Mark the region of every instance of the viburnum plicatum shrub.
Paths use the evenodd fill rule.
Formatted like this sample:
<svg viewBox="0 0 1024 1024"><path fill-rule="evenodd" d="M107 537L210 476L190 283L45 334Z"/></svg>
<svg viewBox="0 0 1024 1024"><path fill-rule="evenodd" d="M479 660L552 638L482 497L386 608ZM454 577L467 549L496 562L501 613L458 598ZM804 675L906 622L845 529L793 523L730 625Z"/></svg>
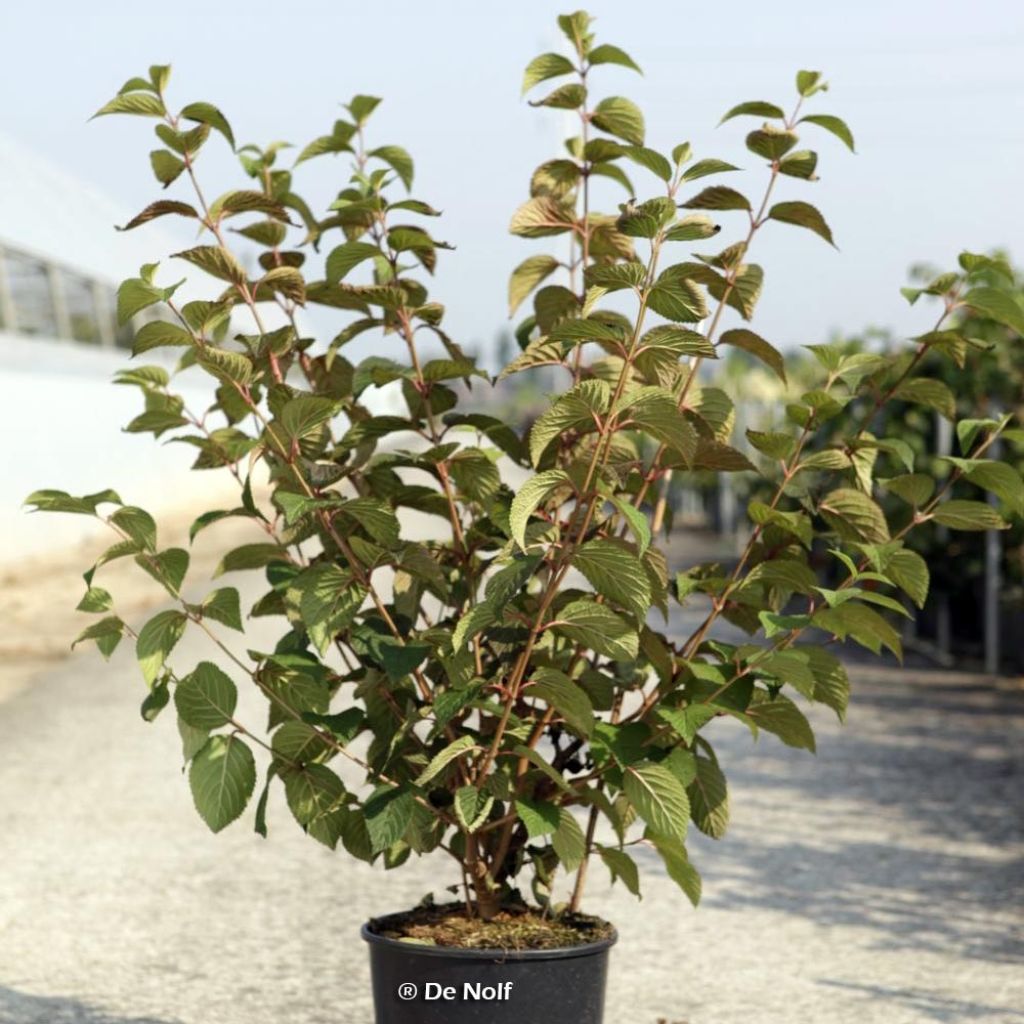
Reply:
<svg viewBox="0 0 1024 1024"><path fill-rule="evenodd" d="M284 168L282 144L236 149L250 183L213 199L201 188L196 165L214 133L234 149L230 123L212 104L167 105L168 67L131 80L102 111L151 118L160 146L149 158L161 185L185 184L185 197L155 201L125 227L175 215L200 232L200 244L173 257L209 285L208 298L180 303L155 262L119 288L121 321L149 308L160 312L136 333L134 355L168 345L182 352L173 376L160 365L134 366L116 379L140 389L145 409L127 428L194 446L197 470L227 469L239 484L238 505L201 514L191 536L230 516L250 519L266 536L227 552L216 574L245 572L243 587L186 585L189 552L161 546L153 517L109 491L80 497L44 490L27 499L36 509L96 516L117 538L89 572L81 609L101 617L80 635L109 656L123 636L132 639L148 690L142 710L149 721L173 702L197 810L215 832L239 817L255 795L255 829L264 834L267 799L282 794L299 825L316 840L387 868L439 848L457 861L469 911L489 917L528 880L535 900L548 905L559 870L575 875L569 907L579 906L588 860L595 853L632 892L639 892L637 847L651 847L694 903L701 883L685 852L689 826L720 838L729 820L726 783L711 741L737 724L811 750L815 739L797 700L818 701L844 716L848 675L828 644L834 639L900 652L896 620L927 598L928 569L904 544L909 532L929 522L967 531L1005 526L1002 512L980 500L943 500L961 477L997 494L1007 512L1021 512L1021 477L987 455L1007 419L959 419L959 452L941 481L919 473L894 421L875 429L894 398L954 414L949 387L918 372L928 356L960 366L974 344L960 313L971 310L1020 330L1022 308L991 279L989 260L965 253L958 268L922 290L940 302L933 324L897 355L848 354L813 345L821 379L785 406L785 429L733 437L734 406L712 372L723 346L738 346L784 378L784 356L750 328L765 274L752 257L761 230L802 228L832 242L824 216L799 196L812 189L819 155L800 146L803 133L854 146L845 123L813 108L826 86L818 72L800 71L791 111L764 101L741 103L722 119L756 118L745 147L765 173L759 199L720 183L737 168L678 143L667 155L646 145L643 114L629 99L593 95L607 65L637 67L623 50L594 42L587 14L560 17L568 54L544 53L526 68L525 91L559 80L536 105L579 115L563 154L539 166L510 225L514 235L549 242L512 272L511 307L531 306L517 333L522 349L501 376L554 365L565 384L525 434L466 405L460 382L486 377L443 330L445 308L426 288L442 248L429 229L436 210L410 196L414 164L404 149L367 140L376 98L355 96L343 117ZM766 500L749 504L750 538L733 567L701 565L670 578L654 520L670 473L758 473L769 482ZM115 558L130 558L165 587L172 603L136 631L118 616L95 571ZM328 210L314 211L294 189L303 163L340 154L344 180ZM305 335L295 313L312 304L339 311L345 325L325 344ZM249 614L280 624L274 650L245 649L242 594ZM670 602L692 605L703 617L691 636L665 634ZM211 660L182 665L175 651L186 630L207 633ZM177 379L209 378L209 406L192 410L173 389ZM242 722L235 707L243 683L266 697L267 719ZM402 412L372 414L364 399L387 384L400 389ZM839 565L842 582L825 588L811 566L812 551ZM411 539L403 512L430 518L440 539ZM258 271L249 274L231 248L238 236L259 247ZM597 188L622 188L619 210L600 212L592 205ZM348 345L371 333L379 353L353 364ZM748 640L729 644L715 634L720 619L742 628ZM347 760L362 784L345 783L333 766ZM885 516L877 492L899 497L899 512Z"/></svg>

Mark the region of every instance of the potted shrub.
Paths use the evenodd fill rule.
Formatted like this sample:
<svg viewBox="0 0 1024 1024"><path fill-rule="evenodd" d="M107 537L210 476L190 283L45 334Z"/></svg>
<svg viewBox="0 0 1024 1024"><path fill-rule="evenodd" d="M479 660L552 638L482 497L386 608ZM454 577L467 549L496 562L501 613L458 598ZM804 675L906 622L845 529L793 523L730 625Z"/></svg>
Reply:
<svg viewBox="0 0 1024 1024"><path fill-rule="evenodd" d="M754 117L745 146L766 169L760 200L718 182L736 168L676 144L667 155L646 145L642 113L627 99L593 95L605 64L636 68L624 50L594 40L587 14L560 17L569 55L543 54L527 66L524 90L552 81L535 105L577 112L580 124L562 155L538 167L510 229L526 239L554 237L554 251L532 253L511 274L510 307L533 307L516 332L522 349L501 375L555 366L564 385L525 433L481 412L460 412L462 384L487 387L485 376L444 331L444 310L425 283L446 246L430 230L436 210L410 195L414 163L403 149L371 140L374 97L355 96L343 117L284 166L282 144L236 149L249 183L212 199L201 187L197 161L206 145L236 143L224 113L206 101L170 107L166 66L132 79L102 111L151 119L160 143L150 162L161 185L185 185L181 198L156 200L124 227L180 216L203 237L174 260L212 279L207 298L183 302L156 262L119 288L119 317L159 311L136 332L134 355L177 348L177 366L132 364L116 381L139 388L145 409L128 428L194 446L197 471L224 467L239 483L238 505L201 514L191 536L229 516L248 518L264 537L226 553L217 573L249 573L241 586L187 587L188 551L161 547L154 518L109 490L80 497L40 490L27 500L35 509L93 515L113 531L113 545L86 574L81 609L98 617L81 635L108 656L125 637L133 643L147 688L143 718L176 717L197 812L215 832L249 812L264 835L267 800L282 798L311 839L391 870L427 852L450 858L455 904L418 907L368 923L378 1021L600 1021L611 926L581 913L588 864L595 859L635 894L640 884L636 852L650 849L694 904L701 884L684 845L690 826L719 838L729 822L725 779L711 744L736 722L813 751L815 738L797 701L816 701L844 716L849 683L832 641L900 652L893 619L927 598L928 568L904 543L909 531L933 521L963 530L1004 527L1004 517L986 502L942 499L963 476L993 492L1016 514L1024 494L1019 474L986 457L998 435L1019 440L1006 418L959 420L960 451L940 483L915 471L912 452L897 434L873 432L891 398L953 412L949 388L916 372L930 353L959 365L975 341L959 329L958 310L970 309L1020 330L1021 307L996 283L974 286L991 262L971 254L922 292L939 298L939 317L902 353L880 356L814 346L820 380L786 405L787 429L733 437L731 402L711 371L724 345L747 351L785 378L783 355L750 328L764 274L751 259L754 239L768 225L803 228L833 241L823 214L795 194L813 188L818 155L798 146L804 130L854 146L848 126L831 114L805 111L827 87L818 72L800 71L791 114L771 102L742 102L724 118ZM762 474L771 481L769 500L751 502L749 542L733 566L702 565L671 577L657 531L668 477L693 472ZM96 570L113 559L131 558L166 589L170 603L137 630L118 616ZM352 165L328 211L314 211L294 189L303 163L331 153ZM338 311L344 326L325 344L306 336L295 314L312 303ZM250 615L281 623L273 650L246 650L243 602ZM704 616L689 637L669 635L662 620L673 602L693 604ZM178 374L210 378L209 407L189 410L173 388ZM211 660L182 666L174 648L193 629L208 634ZM243 721L236 707L241 682L266 698L267 721ZM385 386L401 394L402 411L374 414L366 395ZM812 549L841 568L840 583L823 587L809 560ZM618 212L592 209L598 181L624 190ZM355 363L345 356L351 341L372 332L380 353ZM254 273L232 252L239 235L261 250ZM410 512L437 525L428 540L408 535ZM750 638L739 645L718 638L719 619L740 627ZM882 491L903 502L888 519L875 496ZM358 771L360 784L342 781L336 762Z"/></svg>

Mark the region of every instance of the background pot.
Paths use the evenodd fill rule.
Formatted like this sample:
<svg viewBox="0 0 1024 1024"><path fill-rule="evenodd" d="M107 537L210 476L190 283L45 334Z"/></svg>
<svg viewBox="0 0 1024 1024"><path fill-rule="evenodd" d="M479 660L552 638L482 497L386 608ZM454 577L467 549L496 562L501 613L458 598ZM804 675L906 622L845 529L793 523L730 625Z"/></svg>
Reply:
<svg viewBox="0 0 1024 1024"><path fill-rule="evenodd" d="M465 949L412 944L377 935L373 929L387 928L387 917L363 926L362 936L369 944L376 1024L602 1024L609 950L617 938L617 934L589 944L558 949L513 951Z"/></svg>

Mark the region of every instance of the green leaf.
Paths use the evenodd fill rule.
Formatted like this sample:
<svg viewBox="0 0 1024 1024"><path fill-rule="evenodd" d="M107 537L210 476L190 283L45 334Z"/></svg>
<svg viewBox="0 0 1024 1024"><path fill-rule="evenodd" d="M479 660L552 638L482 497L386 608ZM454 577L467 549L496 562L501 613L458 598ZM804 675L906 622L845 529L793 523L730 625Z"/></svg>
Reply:
<svg viewBox="0 0 1024 1024"><path fill-rule="evenodd" d="M204 245L173 254L175 258L180 258L196 266L214 277L239 285L247 280L245 270L230 251L220 246Z"/></svg>
<svg viewBox="0 0 1024 1024"><path fill-rule="evenodd" d="M774 204L768 214L768 218L806 228L812 231L834 246L833 236L830 228L819 211L813 205L800 201L792 201Z"/></svg>
<svg viewBox="0 0 1024 1024"><path fill-rule="evenodd" d="M305 721L287 720L273 734L271 744L274 756L288 765L303 765L311 762L328 759L333 754L333 749L317 728Z"/></svg>
<svg viewBox="0 0 1024 1024"><path fill-rule="evenodd" d="M179 326L157 319L146 324L135 333L132 349L133 357L150 350L161 347L189 347L193 342L191 334Z"/></svg>
<svg viewBox="0 0 1024 1024"><path fill-rule="evenodd" d="M90 586L75 610L92 613L97 613L111 610L112 605L112 598L109 592L103 588Z"/></svg>
<svg viewBox="0 0 1024 1024"><path fill-rule="evenodd" d="M900 384L894 393L894 397L931 408L937 411L947 420L954 422L956 418L956 399L949 387L939 380L918 377L909 379Z"/></svg>
<svg viewBox="0 0 1024 1024"><path fill-rule="evenodd" d="M661 764L646 763L627 767L623 779L623 791L640 816L657 836L684 841L690 816L690 803L685 788L669 768Z"/></svg>
<svg viewBox="0 0 1024 1024"><path fill-rule="evenodd" d="M826 83L822 81L822 73L818 71L805 70L801 70L797 72L796 83L797 90L801 96L807 98L821 91L825 91L828 87Z"/></svg>
<svg viewBox="0 0 1024 1024"><path fill-rule="evenodd" d="M231 550L224 556L212 576L217 577L229 572L247 570L263 567L274 561L288 561L288 554L286 550L273 543L255 543L241 546Z"/></svg>
<svg viewBox="0 0 1024 1024"><path fill-rule="evenodd" d="M159 583L173 596L178 596L188 568L190 559L187 551L179 548L171 548L154 555L136 555L135 562Z"/></svg>
<svg viewBox="0 0 1024 1024"><path fill-rule="evenodd" d="M214 735L210 737L192 760L189 772L189 781L196 809L212 831L216 833L238 818L244 810L255 788L256 774L254 758L248 746L237 736Z"/></svg>
<svg viewBox="0 0 1024 1024"><path fill-rule="evenodd" d="M555 53L545 53L533 59L528 65L524 73L521 92L524 95L537 84L550 79L575 72L575 67L569 59L562 55Z"/></svg>
<svg viewBox="0 0 1024 1024"><path fill-rule="evenodd" d="M833 115L821 114L813 114L802 117L798 123L811 123L823 128L842 140L851 152L855 151L854 139L850 130L843 120Z"/></svg>
<svg viewBox="0 0 1024 1024"><path fill-rule="evenodd" d="M588 855L586 839L580 826L570 810L563 806L559 810L559 825L552 837L552 845L564 870L570 873L576 870Z"/></svg>
<svg viewBox="0 0 1024 1024"><path fill-rule="evenodd" d="M752 331L744 329L733 329L723 333L720 339L720 344L735 346L747 352L767 365L783 383L786 383L786 377L784 359L781 353L767 341Z"/></svg>
<svg viewBox="0 0 1024 1024"><path fill-rule="evenodd" d="M653 837L653 843L664 863L669 876L684 893L694 906L698 905L701 897L702 885L700 875L688 860L685 848L682 844L670 840Z"/></svg>
<svg viewBox="0 0 1024 1024"><path fill-rule="evenodd" d="M199 215L195 208L186 203L178 201L157 201L149 205L122 227L116 229L120 231L128 231L161 216L176 215L197 219Z"/></svg>
<svg viewBox="0 0 1024 1024"><path fill-rule="evenodd" d="M240 632L244 630L241 617L239 593L234 587L227 587L212 591L203 601L200 607L202 616L207 619L212 619Z"/></svg>
<svg viewBox="0 0 1024 1024"><path fill-rule="evenodd" d="M553 834L559 827L561 819L559 806L557 804L520 798L515 800L515 809L520 818L526 826L528 835L531 839Z"/></svg>
<svg viewBox="0 0 1024 1024"><path fill-rule="evenodd" d="M94 114L92 118L113 114L127 114L154 117L163 117L165 112L164 103L158 95L136 91L118 95L102 107Z"/></svg>
<svg viewBox="0 0 1024 1024"><path fill-rule="evenodd" d="M650 309L669 320L684 323L696 323L707 317L707 305L705 295L696 284L673 268L670 268L661 274L648 294L648 305Z"/></svg>
<svg viewBox="0 0 1024 1024"><path fill-rule="evenodd" d="M927 600L930 582L930 574L927 564L919 554L908 549L901 549L892 554L886 566L885 574L910 597L919 608L923 608Z"/></svg>
<svg viewBox="0 0 1024 1024"><path fill-rule="evenodd" d="M778 161L796 145L798 140L796 133L769 125L765 125L763 129L755 130L748 134L746 138L747 148L756 155L773 162Z"/></svg>
<svg viewBox="0 0 1024 1024"><path fill-rule="evenodd" d="M739 210L750 211L751 207L748 199L737 191L726 186L710 186L682 205L686 209L705 209L725 211L732 210Z"/></svg>
<svg viewBox="0 0 1024 1024"><path fill-rule="evenodd" d="M108 659L118 645L124 633L125 625L118 616L108 616L93 623L80 633L71 645L72 649L79 643L88 640L93 640L104 657Z"/></svg>
<svg viewBox="0 0 1024 1024"><path fill-rule="evenodd" d="M968 460L969 464L966 473L967 478L976 485L994 494L1007 504L1013 511L1019 514L1024 510L1024 481L1019 470L1007 464L991 460Z"/></svg>
<svg viewBox="0 0 1024 1024"><path fill-rule="evenodd" d="M122 325L129 321L134 315L143 309L165 300L166 291L140 279L127 279L119 286L117 296L117 310L118 322Z"/></svg>
<svg viewBox="0 0 1024 1024"><path fill-rule="evenodd" d="M871 543L886 543L889 539L889 530L882 510L872 499L862 492L851 488L838 488L825 496L819 506L819 510L832 527L843 536Z"/></svg>
<svg viewBox="0 0 1024 1024"><path fill-rule="evenodd" d="M924 474L905 474L882 481L886 489L891 491L902 499L916 508L923 506L928 502L935 490L935 481L931 476Z"/></svg>
<svg viewBox="0 0 1024 1024"><path fill-rule="evenodd" d="M678 409L674 400L657 388L640 390L630 397L627 409L628 419L636 428L660 441L679 454L687 465L692 465L696 453L698 440L696 430L683 416Z"/></svg>
<svg viewBox="0 0 1024 1024"><path fill-rule="evenodd" d="M639 559L629 548L620 542L598 538L589 541L580 547L572 557L571 564L585 576L597 593L632 612L643 622L652 604L651 587L644 568Z"/></svg>
<svg viewBox="0 0 1024 1024"><path fill-rule="evenodd" d="M812 181L817 180L816 171L818 158L816 153L808 150L791 152L788 156L779 163L779 173L800 179Z"/></svg>
<svg viewBox="0 0 1024 1024"><path fill-rule="evenodd" d="M772 697L764 691L755 690L752 701L744 713L750 719L760 728L777 736L788 746L815 751L816 747L813 732L807 719L795 704L787 698L780 695Z"/></svg>
<svg viewBox="0 0 1024 1024"><path fill-rule="evenodd" d="M598 852L609 871L611 875L612 883L620 879L632 895L640 897L640 884L639 873L636 863L625 851L598 845Z"/></svg>
<svg viewBox="0 0 1024 1024"><path fill-rule="evenodd" d="M324 825L323 819L345 799L346 791L341 779L330 768L318 763L306 763L299 769L286 771L284 775L286 799L290 810L298 823L308 830L309 834L331 848L337 843L337 833L329 828L316 828L317 823Z"/></svg>
<svg viewBox="0 0 1024 1024"><path fill-rule="evenodd" d="M726 781L717 762L699 754L695 757L696 765L696 777L688 788L692 819L700 831L716 839L720 838L725 834L729 821L729 806Z"/></svg>
<svg viewBox="0 0 1024 1024"><path fill-rule="evenodd" d="M510 223L510 232L521 237L534 238L545 237L567 232L572 229L575 223L575 210L563 202L550 196L543 195L533 197L521 205L515 212Z"/></svg>
<svg viewBox="0 0 1024 1024"><path fill-rule="evenodd" d="M383 786L376 790L365 803L365 820L373 853L381 852L400 840L411 822L415 806L412 792L401 787Z"/></svg>
<svg viewBox="0 0 1024 1024"><path fill-rule="evenodd" d="M525 692L526 696L539 698L556 710L573 732L585 738L590 736L594 726L594 714L590 699L580 684L559 671L551 668L539 667L531 673L531 684Z"/></svg>
<svg viewBox="0 0 1024 1024"><path fill-rule="evenodd" d="M646 515L642 511L620 496L612 495L608 499L627 523L637 543L638 553L642 556L649 546L652 539L651 528Z"/></svg>
<svg viewBox="0 0 1024 1024"><path fill-rule="evenodd" d="M584 645L598 653L616 660L628 661L636 658L639 647L639 640L636 630L625 620L606 607L587 599L579 599L569 603L558 612L556 631Z"/></svg>
<svg viewBox="0 0 1024 1024"><path fill-rule="evenodd" d="M646 168L667 183L672 177L672 166L666 158L656 151L642 146L632 146L624 149L625 155L638 164Z"/></svg>
<svg viewBox="0 0 1024 1024"><path fill-rule="evenodd" d="M1009 293L990 287L979 287L971 290L960 300L982 316L994 320L1011 328L1019 335L1024 335L1024 310L1017 299Z"/></svg>
<svg viewBox="0 0 1024 1024"><path fill-rule="evenodd" d="M515 268L510 278L508 290L509 313L510 317L534 289L561 265L555 257L546 255L536 255L527 258Z"/></svg>
<svg viewBox="0 0 1024 1024"><path fill-rule="evenodd" d="M738 167L720 159L708 158L696 162L686 169L679 180L688 182L711 175L741 170ZM698 218L686 218L692 221ZM709 237L709 235L697 236L700 237Z"/></svg>
<svg viewBox="0 0 1024 1024"><path fill-rule="evenodd" d="M567 83L560 86L539 101L531 101L530 105L536 107L546 107L556 109L577 109L583 106L586 101L586 88L580 83Z"/></svg>
<svg viewBox="0 0 1024 1024"><path fill-rule="evenodd" d="M388 164L397 175L407 190L411 189L414 175L414 166L412 158L404 148L393 145L385 145L369 151L368 156L376 158Z"/></svg>
<svg viewBox="0 0 1024 1024"><path fill-rule="evenodd" d="M589 51L587 58L589 65L614 64L629 68L642 74L642 70L627 53L618 47L610 44L602 44Z"/></svg>
<svg viewBox="0 0 1024 1024"><path fill-rule="evenodd" d="M777 105L762 101L749 101L737 105L730 109L722 118L719 123L720 125L737 116L753 116L761 118L778 119L785 119L785 112Z"/></svg>
<svg viewBox="0 0 1024 1024"><path fill-rule="evenodd" d="M935 521L952 529L962 531L996 530L1007 529L1008 525L998 512L985 502L965 500L950 500L941 504L931 516Z"/></svg>
<svg viewBox="0 0 1024 1024"><path fill-rule="evenodd" d="M568 430L597 430L596 417L606 411L609 395L609 386L602 380L587 380L575 386L556 399L552 407L535 421L530 432L529 443L531 459L536 467L549 444Z"/></svg>
<svg viewBox="0 0 1024 1024"><path fill-rule="evenodd" d="M466 785L457 790L454 797L454 806L456 817L459 822L467 832L473 833L484 824L494 804L494 797L489 793L482 791L471 785Z"/></svg>
<svg viewBox="0 0 1024 1024"><path fill-rule="evenodd" d="M354 580L351 574L337 565L329 563L319 563L302 572L292 583L292 587L300 596L299 601L302 620L314 644L322 656L333 642L336 635L352 623L366 597L366 588Z"/></svg>
<svg viewBox="0 0 1024 1024"><path fill-rule="evenodd" d="M610 97L600 101L591 114L591 123L600 130L620 138L637 146L644 146L645 127L643 115L639 108L631 101L622 97Z"/></svg>
<svg viewBox="0 0 1024 1024"><path fill-rule="evenodd" d="M188 618L180 611L168 610L159 613L146 622L139 633L136 645L136 654L146 683L151 686L159 675L169 655L184 633Z"/></svg>
<svg viewBox="0 0 1024 1024"><path fill-rule="evenodd" d="M156 551L156 524L152 517L141 508L130 506L124 506L116 511L110 518L111 522L139 546L149 551Z"/></svg>
<svg viewBox="0 0 1024 1024"><path fill-rule="evenodd" d="M455 760L465 754L479 749L471 735L462 735L433 757L428 765L415 781L416 785L421 787L425 786L439 775L450 764Z"/></svg>
<svg viewBox="0 0 1024 1024"><path fill-rule="evenodd" d="M237 689L233 681L213 663L204 661L180 681L174 692L175 707L182 719L194 728L210 731L226 724L233 718L237 702Z"/></svg>
<svg viewBox="0 0 1024 1024"><path fill-rule="evenodd" d="M221 133L228 142L232 149L235 150L235 141L230 125L220 110L211 104L203 102L195 102L181 109L180 116L186 119L204 124Z"/></svg>

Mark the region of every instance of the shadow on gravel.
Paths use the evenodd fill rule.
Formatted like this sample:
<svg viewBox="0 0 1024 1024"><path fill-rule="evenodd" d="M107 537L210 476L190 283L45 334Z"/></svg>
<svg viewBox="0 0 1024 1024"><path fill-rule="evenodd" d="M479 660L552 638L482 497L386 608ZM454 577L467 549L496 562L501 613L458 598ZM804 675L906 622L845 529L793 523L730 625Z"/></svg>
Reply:
<svg viewBox="0 0 1024 1024"><path fill-rule="evenodd" d="M941 1024L958 1024L962 1021L976 1021L994 1020L998 1024L1007 1024L1011 1021L1024 1021L1024 1012L1011 1011L1003 1007L988 1006L975 1002L950 999L915 989L898 989L856 984L822 978L818 983L862 994L869 999L879 999L890 1005L894 1003L906 1008L912 1009Z"/></svg>
<svg viewBox="0 0 1024 1024"><path fill-rule="evenodd" d="M1007 924L1006 910L1024 901L1024 818L1019 801L1024 782L1024 692L995 690L980 683L928 685L909 669L906 682L855 682L849 730L822 737L820 758L785 747L765 736L751 752L747 736L737 736L717 745L726 773L748 803L762 793L771 817L783 806L808 808L803 834L778 824L767 834L731 834L721 846L699 838L693 845L697 865L704 861L717 878L713 906L737 910L758 907L808 919L820 925L872 929L876 948L951 954L963 960L1024 965L1024 934ZM983 1019L985 1007L941 1003L941 998L910 990L876 997L936 1002L929 1010L937 1021ZM828 825L834 815L836 823L863 820L861 834L845 840L831 840Z"/></svg>
<svg viewBox="0 0 1024 1024"><path fill-rule="evenodd" d="M170 1018L138 1017L128 1017L109 1013L103 1010L91 1007L73 998L33 996L0 986L0 1024L181 1024L178 1020Z"/></svg>

